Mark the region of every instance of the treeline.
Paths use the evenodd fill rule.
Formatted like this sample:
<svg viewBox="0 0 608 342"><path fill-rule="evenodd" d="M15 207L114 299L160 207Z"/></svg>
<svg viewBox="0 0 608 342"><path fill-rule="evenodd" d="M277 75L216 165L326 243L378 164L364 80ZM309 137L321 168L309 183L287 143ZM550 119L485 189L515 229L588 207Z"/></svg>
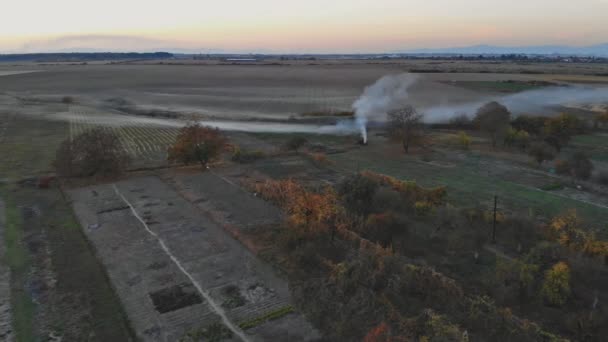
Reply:
<svg viewBox="0 0 608 342"><path fill-rule="evenodd" d="M10 54L0 55L0 62L23 62L27 61L32 62L53 62L76 61L87 61L110 60L143 59L162 59L171 58L175 55L165 52L141 53L132 52L128 53L102 52L97 52L93 53L44 53L22 54Z"/></svg>

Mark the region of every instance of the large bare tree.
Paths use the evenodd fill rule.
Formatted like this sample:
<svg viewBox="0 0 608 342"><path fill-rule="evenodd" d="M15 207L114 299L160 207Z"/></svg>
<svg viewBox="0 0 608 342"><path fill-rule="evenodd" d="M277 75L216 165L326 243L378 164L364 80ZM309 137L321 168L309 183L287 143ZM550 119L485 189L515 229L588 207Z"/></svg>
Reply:
<svg viewBox="0 0 608 342"><path fill-rule="evenodd" d="M479 108L476 114L474 121L481 131L485 132L490 136L493 148L495 148L498 140L503 137L504 137L509 127L511 114L506 107L497 102L493 101L486 104Z"/></svg>
<svg viewBox="0 0 608 342"><path fill-rule="evenodd" d="M404 107L387 113L388 121L388 129L390 134L393 139L401 141L405 153L409 153L409 147L414 144L419 142L422 137L422 133L421 126L423 115L417 112L413 106L409 105Z"/></svg>

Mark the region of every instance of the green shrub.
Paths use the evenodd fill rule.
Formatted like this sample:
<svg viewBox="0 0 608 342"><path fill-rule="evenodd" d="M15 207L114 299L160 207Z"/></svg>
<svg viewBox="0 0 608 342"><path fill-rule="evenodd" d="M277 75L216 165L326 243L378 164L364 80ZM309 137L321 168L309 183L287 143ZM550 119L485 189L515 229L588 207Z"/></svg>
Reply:
<svg viewBox="0 0 608 342"><path fill-rule="evenodd" d="M205 328L197 329L189 332L185 335L178 341L183 342L196 342L200 341L217 342L224 341L231 338L233 334L231 330L230 330L221 323L214 323L209 326Z"/></svg>
<svg viewBox="0 0 608 342"><path fill-rule="evenodd" d="M551 191L560 190L564 188L564 185L560 182L554 182L540 187L541 190L546 191Z"/></svg>
<svg viewBox="0 0 608 342"><path fill-rule="evenodd" d="M241 329L246 330L254 327L264 323L268 321L275 320L283 317L295 311L291 305L283 307L260 316L238 324Z"/></svg>

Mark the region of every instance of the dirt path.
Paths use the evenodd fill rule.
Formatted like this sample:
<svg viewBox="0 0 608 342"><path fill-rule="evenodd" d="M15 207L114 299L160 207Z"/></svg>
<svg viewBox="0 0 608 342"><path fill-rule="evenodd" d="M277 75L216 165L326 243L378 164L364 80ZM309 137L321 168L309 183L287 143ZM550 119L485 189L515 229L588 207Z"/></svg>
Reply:
<svg viewBox="0 0 608 342"><path fill-rule="evenodd" d="M0 264L0 340L10 342L14 340L14 336L12 326L12 320L10 300L10 270L7 264L3 261ZM5 255L6 251L4 239L5 229L6 226L4 204L0 198L0 256L2 256L2 260L6 260L6 256Z"/></svg>

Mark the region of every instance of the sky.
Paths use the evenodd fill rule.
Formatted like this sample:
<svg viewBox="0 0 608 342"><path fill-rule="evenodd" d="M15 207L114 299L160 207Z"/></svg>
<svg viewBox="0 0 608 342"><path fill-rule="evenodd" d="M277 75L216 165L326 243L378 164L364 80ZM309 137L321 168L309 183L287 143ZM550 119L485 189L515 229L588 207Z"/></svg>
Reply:
<svg viewBox="0 0 608 342"><path fill-rule="evenodd" d="M578 46L608 43L608 0L313 0L174 0L164 1L142 0L33 0L27 1L7 0L2 6L2 17L0 21L0 53L25 52L74 51L89 49L113 51L148 51L174 49L227 52L320 53L362 53L403 51L421 48L442 48L486 44L506 46L543 45L571 45Z"/></svg>

